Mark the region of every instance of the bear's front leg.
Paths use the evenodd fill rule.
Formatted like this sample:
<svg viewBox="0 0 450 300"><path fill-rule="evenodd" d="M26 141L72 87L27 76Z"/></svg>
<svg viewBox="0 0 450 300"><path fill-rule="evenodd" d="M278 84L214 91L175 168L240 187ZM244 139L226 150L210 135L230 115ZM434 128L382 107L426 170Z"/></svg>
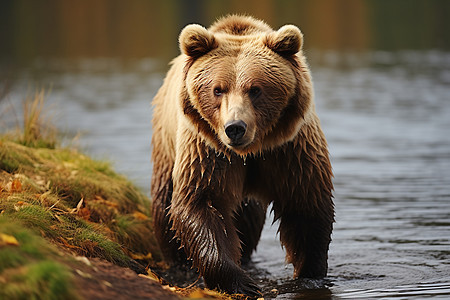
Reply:
<svg viewBox="0 0 450 300"><path fill-rule="evenodd" d="M239 267L238 262L240 254L239 241L235 230L232 225L232 221L230 217L223 214L208 201L196 199L203 203L176 205L172 204L170 211L170 215L173 222L173 227L184 248L189 259L192 259L194 267L198 268L205 281L208 288L212 289L216 288L229 293L245 294L251 296L258 296L258 287L250 277Z"/></svg>
<svg viewBox="0 0 450 300"><path fill-rule="evenodd" d="M170 219L173 225L172 229L179 240L187 255L193 262L193 266L197 268L203 277L208 288L221 290L230 293L238 293L253 296L259 296L258 287L250 277L239 267L240 251L240 242L232 218L234 209L238 205L239 196L237 191L242 187L243 178L239 176L240 171L230 170L232 166L227 159L217 157L214 152L199 141L181 143L175 163L173 174L173 194L172 201L169 211Z"/></svg>
<svg viewBox="0 0 450 300"><path fill-rule="evenodd" d="M327 264L329 245L331 239L331 235L333 219L331 208L326 208L331 211L325 213L318 210L314 212L310 211L301 211L293 209L289 211L284 211L281 215L280 225L279 229L281 241L286 250L287 257L287 261L293 264L294 268L294 278L324 278L327 274Z"/></svg>
<svg viewBox="0 0 450 300"><path fill-rule="evenodd" d="M299 146L295 147L291 144L284 155L288 163L291 174L285 177L286 187L279 192L280 198L274 202L275 217L280 219L279 231L281 241L287 251L287 261L294 265L294 277L319 278L327 275L327 263L329 247L334 220L334 208L332 192L333 188L331 167L325 146L316 145L312 146L306 141L307 147L299 151ZM314 148L315 152L309 150Z"/></svg>

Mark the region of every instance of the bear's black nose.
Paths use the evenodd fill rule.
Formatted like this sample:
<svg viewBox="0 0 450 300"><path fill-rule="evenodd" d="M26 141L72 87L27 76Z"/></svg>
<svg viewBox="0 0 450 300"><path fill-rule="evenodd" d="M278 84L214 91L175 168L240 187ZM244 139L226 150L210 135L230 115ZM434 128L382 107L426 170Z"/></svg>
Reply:
<svg viewBox="0 0 450 300"><path fill-rule="evenodd" d="M234 121L230 121L225 124L225 132L227 136L231 139L232 143L237 143L244 135L246 131L247 125L246 123L241 120L232 120Z"/></svg>

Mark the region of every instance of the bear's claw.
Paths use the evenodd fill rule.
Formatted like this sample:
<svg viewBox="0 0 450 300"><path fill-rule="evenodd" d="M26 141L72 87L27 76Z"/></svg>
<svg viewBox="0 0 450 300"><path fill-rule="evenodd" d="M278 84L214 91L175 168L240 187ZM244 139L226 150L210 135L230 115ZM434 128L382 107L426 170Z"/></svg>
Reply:
<svg viewBox="0 0 450 300"><path fill-rule="evenodd" d="M240 275L242 276L238 276L234 279L234 283L232 287L232 293L237 294L243 294L252 298L257 298L262 296L262 294L258 286L250 277L245 274Z"/></svg>

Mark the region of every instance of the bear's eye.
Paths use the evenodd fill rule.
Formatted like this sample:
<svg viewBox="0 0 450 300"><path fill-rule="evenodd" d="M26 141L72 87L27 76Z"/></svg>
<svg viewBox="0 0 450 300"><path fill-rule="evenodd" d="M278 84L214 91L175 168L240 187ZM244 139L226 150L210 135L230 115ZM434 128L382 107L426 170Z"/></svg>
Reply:
<svg viewBox="0 0 450 300"><path fill-rule="evenodd" d="M248 92L250 97L254 98L258 97L261 93L261 89L258 87L255 86L250 88L249 92Z"/></svg>
<svg viewBox="0 0 450 300"><path fill-rule="evenodd" d="M221 96L223 94L223 90L221 88L217 87L215 88L214 89L214 95L217 96Z"/></svg>

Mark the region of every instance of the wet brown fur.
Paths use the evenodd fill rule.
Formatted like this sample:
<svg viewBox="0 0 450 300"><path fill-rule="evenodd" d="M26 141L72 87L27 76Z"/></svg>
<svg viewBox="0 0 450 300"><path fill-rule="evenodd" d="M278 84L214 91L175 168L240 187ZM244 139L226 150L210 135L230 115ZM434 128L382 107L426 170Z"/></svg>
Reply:
<svg viewBox="0 0 450 300"><path fill-rule="evenodd" d="M327 272L327 255L334 218L332 174L326 142L314 107L312 84L308 66L301 50L302 36L296 27L288 25L274 31L264 23L249 17L230 16L216 22L208 30L196 24L187 26L180 36L181 55L174 60L163 84L153 101L154 109L152 145L153 174L151 189L155 227L160 245L168 260L179 263L189 259L202 275L208 287L254 296L258 296L258 287L240 267L241 258L247 260L256 246L260 236L267 206L272 202L275 217L279 222L280 239L287 252L287 261L294 264L294 277L324 277ZM241 147L230 146L223 131L225 121L237 117L244 119L248 125L246 144ZM249 90L255 85L262 88L261 95L251 98ZM219 84L224 96L215 97L212 91Z"/></svg>

